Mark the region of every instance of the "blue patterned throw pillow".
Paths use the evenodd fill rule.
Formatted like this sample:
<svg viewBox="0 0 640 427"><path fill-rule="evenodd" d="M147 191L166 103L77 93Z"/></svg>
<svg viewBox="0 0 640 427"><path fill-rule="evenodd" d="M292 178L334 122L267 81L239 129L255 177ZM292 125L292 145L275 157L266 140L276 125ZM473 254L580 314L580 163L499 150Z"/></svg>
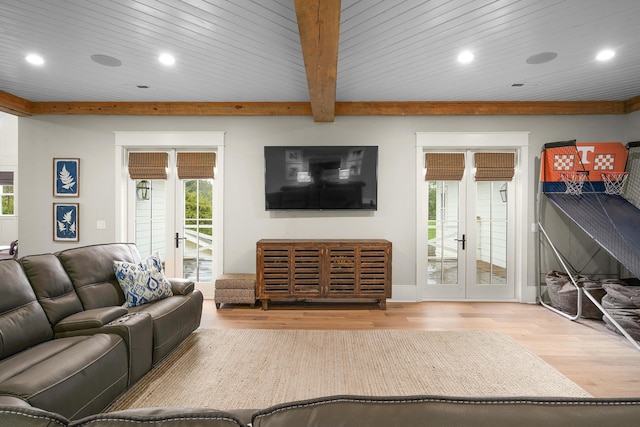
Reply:
<svg viewBox="0 0 640 427"><path fill-rule="evenodd" d="M158 256L153 255L144 259L140 264L136 264L122 261L114 261L113 266L115 275L125 296L125 302L122 307L133 307L173 295L170 284L166 279L163 273L161 261Z"/></svg>

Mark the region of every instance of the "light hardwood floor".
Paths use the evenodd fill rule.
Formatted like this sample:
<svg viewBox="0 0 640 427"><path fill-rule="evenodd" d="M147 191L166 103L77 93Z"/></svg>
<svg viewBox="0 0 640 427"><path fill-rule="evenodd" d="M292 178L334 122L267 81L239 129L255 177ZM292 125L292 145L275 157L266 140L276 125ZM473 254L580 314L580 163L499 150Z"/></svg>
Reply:
<svg viewBox="0 0 640 427"><path fill-rule="evenodd" d="M640 351L636 349L624 338L606 330L602 322L585 320L572 322L538 305L510 303L436 302L406 303L388 302L386 311L379 310L377 306L368 304L308 303L282 304L272 303L268 311L243 305L224 305L217 311L213 300L205 300L201 328L233 328L366 330L371 329L454 330L488 330L506 333L583 388L596 397L640 397Z"/></svg>

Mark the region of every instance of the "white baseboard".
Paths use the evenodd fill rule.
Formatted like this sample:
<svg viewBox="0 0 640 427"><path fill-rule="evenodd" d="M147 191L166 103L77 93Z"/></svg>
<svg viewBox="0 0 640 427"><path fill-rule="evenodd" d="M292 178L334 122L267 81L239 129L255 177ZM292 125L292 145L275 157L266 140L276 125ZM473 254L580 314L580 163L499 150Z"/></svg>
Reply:
<svg viewBox="0 0 640 427"><path fill-rule="evenodd" d="M392 287L392 298L388 301L399 302L415 302L419 301L417 297L417 286L413 285L397 285L393 284Z"/></svg>

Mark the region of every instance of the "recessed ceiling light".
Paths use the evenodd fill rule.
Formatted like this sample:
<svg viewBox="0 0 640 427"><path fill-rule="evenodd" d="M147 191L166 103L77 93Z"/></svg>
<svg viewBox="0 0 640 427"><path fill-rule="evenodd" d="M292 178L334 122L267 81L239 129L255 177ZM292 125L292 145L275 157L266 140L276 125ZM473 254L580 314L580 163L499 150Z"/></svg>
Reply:
<svg viewBox="0 0 640 427"><path fill-rule="evenodd" d="M170 66L175 64L175 59L172 55L167 53L164 53L160 55L158 59L164 65Z"/></svg>
<svg viewBox="0 0 640 427"><path fill-rule="evenodd" d="M28 54L25 58L26 61L33 65L43 65L44 61L43 57L37 54Z"/></svg>
<svg viewBox="0 0 640 427"><path fill-rule="evenodd" d="M614 51L610 49L606 49L601 51L597 54L596 59L599 61L607 61L612 59L615 55L615 51Z"/></svg>
<svg viewBox="0 0 640 427"><path fill-rule="evenodd" d="M463 51L458 55L457 59L459 63L466 64L472 62L474 58L474 56L473 52L469 51Z"/></svg>

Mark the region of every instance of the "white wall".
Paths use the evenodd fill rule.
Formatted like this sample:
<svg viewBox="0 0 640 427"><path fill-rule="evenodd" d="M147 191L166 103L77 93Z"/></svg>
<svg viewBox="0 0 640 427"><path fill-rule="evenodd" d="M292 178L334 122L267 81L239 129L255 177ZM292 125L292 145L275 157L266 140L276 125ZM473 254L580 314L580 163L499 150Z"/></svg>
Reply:
<svg viewBox="0 0 640 427"><path fill-rule="evenodd" d="M18 198L17 193L18 185L17 175L18 167L18 121L17 117L0 112L0 170L5 171L14 171L14 194L16 194L14 198L14 216L0 216L0 245L5 246L18 238Z"/></svg>
<svg viewBox="0 0 640 427"><path fill-rule="evenodd" d="M415 158L416 132L485 132L530 131L529 165L531 188L536 188L541 145L547 142L571 139L583 141L627 141L626 125L640 139L640 112L631 116L616 115L596 116L541 116L371 117L336 117L335 123L314 123L311 117L138 117L116 116L46 116L19 118L19 154L21 193L29 196L21 198L20 239L21 256L64 249L72 244L52 241L52 158L57 157L80 157L80 245L115 241L114 182L114 131L225 131L224 270L228 272L255 272L255 243L262 238L384 238L393 242L393 284L399 286L415 286L416 230L416 196ZM263 145L324 145L379 145L378 194L378 209L375 213L333 212L266 212L264 208ZM531 286L535 286L535 258L531 255L528 267ZM535 194L531 194L528 223L534 222ZM534 255L537 244L535 234L530 233L528 252ZM106 230L97 230L95 222L100 219L106 221Z"/></svg>
<svg viewBox="0 0 640 427"><path fill-rule="evenodd" d="M626 135L627 137L625 142L636 141L640 141L640 111L635 111L637 112L632 113L627 116L627 124Z"/></svg>

